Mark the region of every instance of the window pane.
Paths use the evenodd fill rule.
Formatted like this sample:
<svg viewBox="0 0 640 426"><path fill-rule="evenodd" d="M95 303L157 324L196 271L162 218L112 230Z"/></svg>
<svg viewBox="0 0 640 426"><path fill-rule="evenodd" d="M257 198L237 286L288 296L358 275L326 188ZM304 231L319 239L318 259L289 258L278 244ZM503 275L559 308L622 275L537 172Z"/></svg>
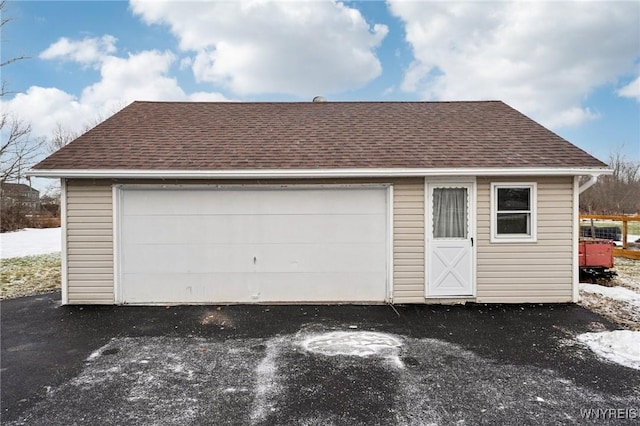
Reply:
<svg viewBox="0 0 640 426"><path fill-rule="evenodd" d="M523 210L530 210L530 188L497 188L498 196L498 211Z"/></svg>
<svg viewBox="0 0 640 426"><path fill-rule="evenodd" d="M433 234L434 238L467 238L467 188L433 188Z"/></svg>
<svg viewBox="0 0 640 426"><path fill-rule="evenodd" d="M513 234L530 235L530 213L497 213L497 234Z"/></svg>

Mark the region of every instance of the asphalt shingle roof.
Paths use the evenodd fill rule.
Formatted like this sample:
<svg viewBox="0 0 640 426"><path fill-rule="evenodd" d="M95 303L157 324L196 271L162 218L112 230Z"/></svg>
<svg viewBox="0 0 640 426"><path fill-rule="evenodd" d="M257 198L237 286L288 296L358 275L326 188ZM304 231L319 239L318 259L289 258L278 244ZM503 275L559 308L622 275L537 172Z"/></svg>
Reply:
<svg viewBox="0 0 640 426"><path fill-rule="evenodd" d="M393 168L500 168L506 167L595 168L607 167L603 163L502 102L496 101L472 102L346 102L254 103L135 102L35 166L36 170L112 169L131 170L195 170Z"/></svg>

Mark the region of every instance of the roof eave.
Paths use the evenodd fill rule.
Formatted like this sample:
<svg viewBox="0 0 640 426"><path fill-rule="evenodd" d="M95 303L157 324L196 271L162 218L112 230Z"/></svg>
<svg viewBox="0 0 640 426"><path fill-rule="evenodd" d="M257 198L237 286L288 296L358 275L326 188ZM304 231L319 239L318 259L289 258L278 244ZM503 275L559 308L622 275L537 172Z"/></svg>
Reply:
<svg viewBox="0 0 640 426"><path fill-rule="evenodd" d="M595 176L612 174L613 170L602 167L557 167L519 168L377 168L368 169L364 168L348 169L267 169L211 170L143 170L109 169L32 169L26 175L44 178L82 178L105 179L244 179L287 178L337 178L402 177L455 176L577 176L588 175Z"/></svg>

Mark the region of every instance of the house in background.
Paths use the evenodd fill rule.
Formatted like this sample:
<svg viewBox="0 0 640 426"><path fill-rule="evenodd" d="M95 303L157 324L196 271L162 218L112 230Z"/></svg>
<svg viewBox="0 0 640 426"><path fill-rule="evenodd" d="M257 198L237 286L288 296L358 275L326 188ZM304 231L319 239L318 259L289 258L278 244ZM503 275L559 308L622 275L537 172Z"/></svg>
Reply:
<svg viewBox="0 0 640 426"><path fill-rule="evenodd" d="M63 304L346 303L571 302L578 297L578 201L581 175L591 177L587 185L595 183L599 175L609 173L606 165L500 101L472 102L148 103L133 103L34 167L30 175L62 179L63 273Z"/></svg>
<svg viewBox="0 0 640 426"><path fill-rule="evenodd" d="M26 184L17 183L1 182L0 185L0 197L2 208L6 208L14 206L18 206L23 207L26 212L36 212L40 206L40 192Z"/></svg>

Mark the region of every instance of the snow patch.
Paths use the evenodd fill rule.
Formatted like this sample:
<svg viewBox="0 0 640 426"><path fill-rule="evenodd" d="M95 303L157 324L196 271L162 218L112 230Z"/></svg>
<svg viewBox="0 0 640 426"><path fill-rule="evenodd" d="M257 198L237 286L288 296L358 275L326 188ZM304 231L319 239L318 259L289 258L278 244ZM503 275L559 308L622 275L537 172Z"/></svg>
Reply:
<svg viewBox="0 0 640 426"><path fill-rule="evenodd" d="M94 360L100 356L102 351L102 348L100 348L89 355L89 356L86 360L86 361L90 361Z"/></svg>
<svg viewBox="0 0 640 426"><path fill-rule="evenodd" d="M222 393L231 393L244 392L248 392L248 389L244 387L241 388L229 387L222 391Z"/></svg>
<svg viewBox="0 0 640 426"><path fill-rule="evenodd" d="M583 387L558 375L552 370L500 362L482 357L458 345L440 340L390 335L403 344L397 348L406 361L406 368L399 370L381 364L372 371L357 358L329 357L323 360L327 368L318 374L328 380L307 383L304 373L317 366L315 356L306 356L300 342L311 335L306 327L303 334L287 334L272 338L254 338L232 337L221 340L190 337L151 337L117 338L102 348L94 362L86 363L76 379L62 383L14 424L39 424L62 425L79 423L100 424L107 418L114 424L134 424L139 423L163 425L204 424L295 424L299 425L368 424L436 425L457 423L512 424L523 418L523 412L535 419L562 419L595 401L606 406L635 406L638 395L613 396ZM385 374L384 380L368 380L373 374ZM318 403L314 407L297 405L299 401ZM184 372L194 371L193 380L187 380ZM139 364L140 359L150 359L149 365ZM635 377L630 374L628 385L633 386ZM345 402L336 407L337 397ZM570 424L578 421L567 417ZM314 334L322 333L318 327Z"/></svg>
<svg viewBox="0 0 640 426"><path fill-rule="evenodd" d="M399 357L399 348L403 345L401 340L389 334L374 332L358 331L360 332L348 331L337 331L316 335L312 335L303 341L302 345L307 351L329 356L335 356L339 355L365 357L378 357L385 358L392 362L397 368L403 368L403 364Z"/></svg>
<svg viewBox="0 0 640 426"><path fill-rule="evenodd" d="M274 410L275 400L279 392L278 381L278 368L276 362L282 341L279 339L267 342L265 356L257 366L255 370L256 383L255 388L255 396L250 417L253 422L265 420L268 414Z"/></svg>
<svg viewBox="0 0 640 426"><path fill-rule="evenodd" d="M585 333L577 336L577 340L587 345L596 354L606 359L624 366L640 370L640 331L619 330L594 333Z"/></svg>
<svg viewBox="0 0 640 426"><path fill-rule="evenodd" d="M626 302L639 308L640 308L640 294L628 289L621 287L607 287L594 284L580 284L580 290L585 292L592 293L616 300Z"/></svg>
<svg viewBox="0 0 640 426"><path fill-rule="evenodd" d="M56 228L34 229L29 228L19 231L4 233L0 233L0 259L38 255L52 253L61 251L61 232L60 228Z"/></svg>
<svg viewBox="0 0 640 426"><path fill-rule="evenodd" d="M640 235L631 234L627 234L627 241L628 243L632 243L640 241Z"/></svg>

